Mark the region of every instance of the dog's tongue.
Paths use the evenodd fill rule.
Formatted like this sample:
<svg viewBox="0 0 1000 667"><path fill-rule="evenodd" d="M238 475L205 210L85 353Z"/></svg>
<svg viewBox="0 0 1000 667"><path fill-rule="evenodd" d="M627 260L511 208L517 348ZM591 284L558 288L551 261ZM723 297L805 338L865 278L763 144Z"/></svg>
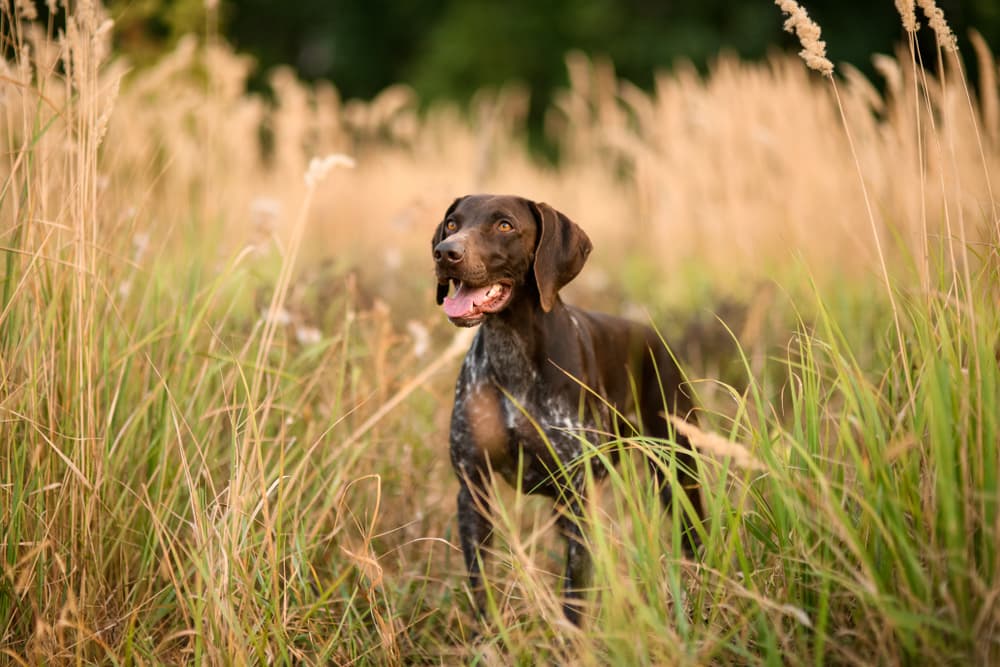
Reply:
<svg viewBox="0 0 1000 667"><path fill-rule="evenodd" d="M464 284L460 284L453 297L446 297L443 302L443 308L445 312L449 317L456 318L468 317L474 314L476 306L482 303L487 299L486 295L492 285L488 285L480 288L467 288Z"/></svg>

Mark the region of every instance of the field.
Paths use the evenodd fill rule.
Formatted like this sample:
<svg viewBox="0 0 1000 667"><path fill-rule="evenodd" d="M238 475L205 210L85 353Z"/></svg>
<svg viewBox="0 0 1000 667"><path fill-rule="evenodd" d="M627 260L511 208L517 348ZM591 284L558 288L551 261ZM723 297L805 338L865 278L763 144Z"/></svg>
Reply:
<svg viewBox="0 0 1000 667"><path fill-rule="evenodd" d="M922 22L939 37L937 62L918 62L907 20L899 54L877 57L881 88L846 66L825 77L791 56L751 65L721 55L706 76L684 68L659 76L651 93L617 79L611 63L568 54L570 82L546 117L561 159L553 167L525 149L526 94L515 86L480 93L467 111L439 104L423 112L406 87L392 87L370 102L344 102L330 85L306 86L285 69L272 73L273 101L244 92L251 65L208 28L148 68L134 68L109 48L113 25L99 7L80 1L62 37L30 18L21 2L0 8L6 59L0 68L0 504L0 662L12 664L769 664L997 664L1000 660L1000 209L1000 101L991 50L973 36L974 54L955 53L943 19ZM662 516L641 465L630 459L595 492L584 518L596 569L583 629L570 626L559 611L561 551L550 504L503 490L498 497L489 619L474 621L457 540L447 434L453 383L467 339L434 304L429 237L453 197L473 191L516 193L551 203L582 225L596 250L566 300L656 323L684 367L701 406L697 458L710 513L701 557L687 560L673 538L678 517ZM961 57L977 59L982 79L968 82ZM625 438L628 450L670 446Z"/></svg>

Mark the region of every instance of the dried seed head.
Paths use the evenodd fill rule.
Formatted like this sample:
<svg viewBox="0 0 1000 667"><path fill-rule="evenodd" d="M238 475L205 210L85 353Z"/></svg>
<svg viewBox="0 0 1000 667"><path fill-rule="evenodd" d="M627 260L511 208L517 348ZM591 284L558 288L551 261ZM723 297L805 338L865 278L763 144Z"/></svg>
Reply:
<svg viewBox="0 0 1000 667"><path fill-rule="evenodd" d="M104 91L104 108L97 120L95 127L95 136L97 145L101 144L106 134L111 116L114 110L114 105L119 93L121 77L116 77Z"/></svg>
<svg viewBox="0 0 1000 667"><path fill-rule="evenodd" d="M957 39L945 19L943 11L937 7L934 0L917 0L924 13L928 20L930 26L936 36L938 46L946 51L954 52L958 50L957 43Z"/></svg>
<svg viewBox="0 0 1000 667"><path fill-rule="evenodd" d="M735 465L746 470L766 470L764 464L755 458L747 446L730 440L718 434L703 431L696 426L673 415L669 415L669 419L679 434L687 437L695 449L706 452L715 456L730 458Z"/></svg>
<svg viewBox="0 0 1000 667"><path fill-rule="evenodd" d="M915 4L914 0L895 0L896 8L902 19L905 30L910 33L915 33L919 28L919 24L916 19L915 10Z"/></svg>
<svg viewBox="0 0 1000 667"><path fill-rule="evenodd" d="M826 58L826 43L820 39L821 31L819 26L810 19L805 9L793 0L775 0L775 4L788 16L784 24L784 29L797 36L803 48L799 54L809 67L827 76L833 75L833 63Z"/></svg>
<svg viewBox="0 0 1000 667"><path fill-rule="evenodd" d="M36 20L38 16L34 0L15 0L15 6L17 15L21 20L30 21Z"/></svg>

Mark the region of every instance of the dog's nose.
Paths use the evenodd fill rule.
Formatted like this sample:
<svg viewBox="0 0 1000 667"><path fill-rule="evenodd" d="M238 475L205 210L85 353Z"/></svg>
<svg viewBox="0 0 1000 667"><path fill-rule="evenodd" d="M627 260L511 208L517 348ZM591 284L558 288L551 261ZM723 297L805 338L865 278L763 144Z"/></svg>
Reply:
<svg viewBox="0 0 1000 667"><path fill-rule="evenodd" d="M446 239L438 244L435 248L433 254L434 258L437 263L444 263L457 264L463 260L465 253L465 249L464 244L459 241L450 239Z"/></svg>

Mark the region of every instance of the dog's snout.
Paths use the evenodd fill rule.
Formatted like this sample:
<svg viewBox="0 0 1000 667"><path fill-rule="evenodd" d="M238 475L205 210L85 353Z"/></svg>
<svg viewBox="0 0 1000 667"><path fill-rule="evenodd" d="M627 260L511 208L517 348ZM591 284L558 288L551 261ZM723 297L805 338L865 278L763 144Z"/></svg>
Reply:
<svg viewBox="0 0 1000 667"><path fill-rule="evenodd" d="M434 250L434 258L437 263L444 263L457 264L463 260L465 256L465 245L459 241L452 239L446 239L437 245Z"/></svg>

